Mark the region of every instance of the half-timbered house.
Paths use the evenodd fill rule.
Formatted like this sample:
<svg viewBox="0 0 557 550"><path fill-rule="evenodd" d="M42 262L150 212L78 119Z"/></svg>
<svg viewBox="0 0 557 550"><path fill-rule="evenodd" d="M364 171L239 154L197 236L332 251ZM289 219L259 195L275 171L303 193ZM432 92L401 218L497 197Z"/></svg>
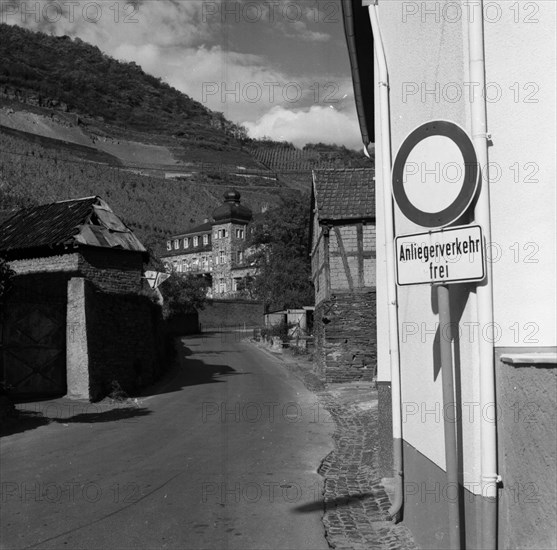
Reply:
<svg viewBox="0 0 557 550"><path fill-rule="evenodd" d="M373 169L317 170L313 172L311 244L312 277L315 289L315 305L314 330L318 369L328 382L337 382L372 379L376 370L375 323L375 218Z"/></svg>

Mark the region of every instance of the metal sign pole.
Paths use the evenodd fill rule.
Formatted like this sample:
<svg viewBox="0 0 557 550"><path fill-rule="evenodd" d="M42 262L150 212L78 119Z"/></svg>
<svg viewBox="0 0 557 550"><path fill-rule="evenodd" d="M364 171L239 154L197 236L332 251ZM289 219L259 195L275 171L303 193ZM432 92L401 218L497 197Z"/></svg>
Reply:
<svg viewBox="0 0 557 550"><path fill-rule="evenodd" d="M454 392L453 373L452 342L449 285L437 285L437 291L439 318L440 343L443 401L443 412L445 447L447 485L445 493L448 501L449 523L449 542L451 550L461 550L460 542L459 469L456 432L456 406ZM448 497L453 491L457 492L455 498Z"/></svg>

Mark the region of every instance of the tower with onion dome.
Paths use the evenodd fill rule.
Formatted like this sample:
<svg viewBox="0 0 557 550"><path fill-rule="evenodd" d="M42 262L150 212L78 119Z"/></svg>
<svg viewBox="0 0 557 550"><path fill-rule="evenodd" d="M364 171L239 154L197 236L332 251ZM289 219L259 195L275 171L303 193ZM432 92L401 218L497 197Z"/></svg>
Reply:
<svg viewBox="0 0 557 550"><path fill-rule="evenodd" d="M241 195L237 190L229 190L224 195L224 203L213 211L212 216L213 220L212 227L212 256L213 264L212 281L214 297L224 297L232 295L237 291L239 282L243 276L244 252L247 235L248 225L252 219L252 211L240 203Z"/></svg>

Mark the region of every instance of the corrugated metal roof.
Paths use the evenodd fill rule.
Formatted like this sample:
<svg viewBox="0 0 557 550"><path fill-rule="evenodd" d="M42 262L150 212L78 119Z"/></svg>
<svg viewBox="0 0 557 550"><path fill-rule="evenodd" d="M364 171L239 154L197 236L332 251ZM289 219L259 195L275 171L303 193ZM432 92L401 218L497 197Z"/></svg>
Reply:
<svg viewBox="0 0 557 550"><path fill-rule="evenodd" d="M103 200L97 197L78 198L20 210L0 225L0 252L10 252L47 247L49 248L82 244L92 246L115 248L145 252L146 250L130 229L117 217Z"/></svg>
<svg viewBox="0 0 557 550"><path fill-rule="evenodd" d="M341 220L375 218L375 193L374 170L366 168L339 169L337 170L313 170L314 196L319 221L329 220L334 221Z"/></svg>

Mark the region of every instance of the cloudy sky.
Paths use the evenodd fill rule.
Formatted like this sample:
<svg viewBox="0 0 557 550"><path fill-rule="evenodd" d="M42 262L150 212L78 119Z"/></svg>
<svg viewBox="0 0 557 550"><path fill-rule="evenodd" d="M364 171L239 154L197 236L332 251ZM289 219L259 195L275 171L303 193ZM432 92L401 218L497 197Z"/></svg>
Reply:
<svg viewBox="0 0 557 550"><path fill-rule="evenodd" d="M300 147L309 142L339 143L360 150L361 142L357 122L339 0L143 0L133 3L125 1L29 0L3 9L2 21L57 35L77 36L117 59L136 62L147 72L156 76L214 110L223 112L227 118L246 126L251 136L291 141Z"/></svg>

